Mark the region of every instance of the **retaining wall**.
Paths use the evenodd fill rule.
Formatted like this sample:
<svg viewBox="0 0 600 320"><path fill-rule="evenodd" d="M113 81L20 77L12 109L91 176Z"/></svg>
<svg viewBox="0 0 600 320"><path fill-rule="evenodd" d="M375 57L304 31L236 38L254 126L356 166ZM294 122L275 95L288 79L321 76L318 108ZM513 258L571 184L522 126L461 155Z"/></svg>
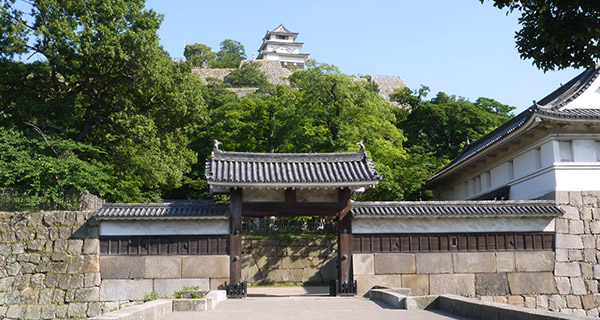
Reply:
<svg viewBox="0 0 600 320"><path fill-rule="evenodd" d="M242 278L252 285L263 284L287 284L292 283L299 284L303 283L322 284L328 284L330 279L337 279L337 268L336 264L337 252L337 239L322 238L314 239L272 239L254 240L244 239L242 243L243 248L242 265Z"/></svg>
<svg viewBox="0 0 600 320"><path fill-rule="evenodd" d="M76 212L52 212L27 213L17 212L0 212L0 319L43 319L84 318L101 314L103 306L99 299L100 289L98 225L95 219L88 219L95 213L90 211Z"/></svg>

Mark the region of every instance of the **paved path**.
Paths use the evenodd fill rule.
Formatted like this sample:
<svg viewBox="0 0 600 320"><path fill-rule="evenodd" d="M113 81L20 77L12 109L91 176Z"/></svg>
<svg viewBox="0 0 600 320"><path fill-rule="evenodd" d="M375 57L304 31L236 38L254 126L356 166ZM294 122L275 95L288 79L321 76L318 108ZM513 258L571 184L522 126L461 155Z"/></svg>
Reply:
<svg viewBox="0 0 600 320"><path fill-rule="evenodd" d="M356 298L334 297L310 295L306 296L282 297L269 296L251 297L244 299L229 299L218 304L215 310L206 312L174 312L162 320L233 320L237 319L250 320L264 320L268 319L287 320L321 320L363 320L367 319L386 320L432 320L467 319L439 312L418 310L414 311L392 309L384 303L377 303L365 298Z"/></svg>

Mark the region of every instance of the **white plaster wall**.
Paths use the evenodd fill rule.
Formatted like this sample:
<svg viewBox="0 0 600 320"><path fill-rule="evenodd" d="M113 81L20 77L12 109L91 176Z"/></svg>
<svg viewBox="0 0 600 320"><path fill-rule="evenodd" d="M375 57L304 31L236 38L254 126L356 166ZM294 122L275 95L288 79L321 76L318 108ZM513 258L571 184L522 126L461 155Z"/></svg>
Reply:
<svg viewBox="0 0 600 320"><path fill-rule="evenodd" d="M101 221L100 226L100 236L132 236L155 235L208 235L229 234L229 220L225 219L211 219L191 220L163 220L159 221L153 220L125 220Z"/></svg>
<svg viewBox="0 0 600 320"><path fill-rule="evenodd" d="M517 181L511 185L509 198L512 200L523 200L536 199L556 190L556 181L555 172L552 170L546 170L545 172L533 174L521 179L515 180Z"/></svg>
<svg viewBox="0 0 600 320"><path fill-rule="evenodd" d="M508 164L509 163L505 162L500 165L492 169L491 168L492 182L492 187L493 189L506 185L509 181L509 171Z"/></svg>
<svg viewBox="0 0 600 320"><path fill-rule="evenodd" d="M535 152L535 150L530 150L518 156L513 159L514 171L515 178L517 179L524 176L537 170Z"/></svg>
<svg viewBox="0 0 600 320"><path fill-rule="evenodd" d="M591 191L600 190L600 163L589 163L585 164L575 163L562 163L556 165L556 190L563 191Z"/></svg>
<svg viewBox="0 0 600 320"><path fill-rule="evenodd" d="M573 155L574 162L596 162L596 142L593 140L576 140L578 139L572 141L572 145Z"/></svg>
<svg viewBox="0 0 600 320"><path fill-rule="evenodd" d="M404 218L355 218L352 223L353 234L370 233L443 233L468 232L539 232L543 231L550 232L555 230L554 218L539 218L499 217L437 218Z"/></svg>
<svg viewBox="0 0 600 320"><path fill-rule="evenodd" d="M553 141L548 141L540 146L541 152L541 156L542 168L547 167L551 165L555 162L554 151L555 146L554 145Z"/></svg>
<svg viewBox="0 0 600 320"><path fill-rule="evenodd" d="M600 77L597 77L592 83L588 89L574 100L569 103L561 109L600 109Z"/></svg>

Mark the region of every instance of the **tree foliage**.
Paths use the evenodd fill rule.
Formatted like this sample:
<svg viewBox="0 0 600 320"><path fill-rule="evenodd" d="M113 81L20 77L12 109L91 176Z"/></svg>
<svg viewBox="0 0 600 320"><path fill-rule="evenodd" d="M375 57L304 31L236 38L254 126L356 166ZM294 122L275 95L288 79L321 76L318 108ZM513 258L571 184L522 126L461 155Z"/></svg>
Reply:
<svg viewBox="0 0 600 320"><path fill-rule="evenodd" d="M4 48L0 65L0 130L12 130L19 139L30 141L21 148L13 148L14 141L5 139L1 142L8 158L26 154L39 155L31 165L45 163L74 172L84 172L77 183L71 175L54 174L55 180L43 178L43 171L33 171L38 177L30 177L30 181L45 181L51 190L84 189L101 195L112 201L137 201L159 199L163 190L179 186L184 175L196 160L196 154L187 147L187 132L203 120L204 106L200 93L200 83L192 74L188 65L173 62L158 44L157 32L163 17L150 10L144 9L144 1L115 0L63 1L38 0L28 3L33 19L24 19L24 13L11 1L3 1L0 16L1 30L9 30L0 41ZM34 192L26 180L0 179L0 187L14 187ZM17 161L7 161L4 174L13 175L21 171L23 164ZM37 62L22 62L15 58L17 53L22 57L36 56ZM49 162L48 157L56 158Z"/></svg>
<svg viewBox="0 0 600 320"><path fill-rule="evenodd" d="M212 48L206 45L199 43L194 43L196 44L186 45L184 49L184 56L189 63L194 67L199 67L208 66L212 64L216 60L217 54L212 52Z"/></svg>
<svg viewBox="0 0 600 320"><path fill-rule="evenodd" d="M216 59L211 65L211 67L216 68L236 68L240 67L241 62L246 59L246 55L244 47L240 42L231 39L227 39L220 43L220 50L216 54Z"/></svg>
<svg viewBox="0 0 600 320"><path fill-rule="evenodd" d="M260 65L256 62L251 61L242 64L240 68L236 69L226 76L225 81L229 83L233 86L237 86L260 87L264 86L268 84L268 79L266 75L259 69Z"/></svg>
<svg viewBox="0 0 600 320"><path fill-rule="evenodd" d="M491 0L497 8L508 10L507 14L514 11L518 11L522 14L519 19L522 28L515 35L516 42L521 58L526 59L533 59L534 65L545 71L572 67L576 68L583 67L593 68L596 60L600 58L600 2L592 0L583 1L575 0ZM479 0L483 3L486 0Z"/></svg>

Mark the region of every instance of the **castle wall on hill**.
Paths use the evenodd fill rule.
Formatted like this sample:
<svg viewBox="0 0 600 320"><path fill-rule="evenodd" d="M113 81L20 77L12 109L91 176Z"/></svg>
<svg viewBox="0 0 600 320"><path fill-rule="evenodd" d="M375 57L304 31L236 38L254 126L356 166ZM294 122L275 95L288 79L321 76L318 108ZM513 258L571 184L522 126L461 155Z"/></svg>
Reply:
<svg viewBox="0 0 600 320"><path fill-rule="evenodd" d="M275 85L280 84L288 86L291 85L287 79L295 71L282 66L280 61L276 60L249 60L242 61L241 65L252 62L259 64L259 68L266 76L269 82ZM401 78L381 76L370 76L364 80L361 78L356 78L356 80L370 81L376 83L380 89L379 93L387 102L397 106L397 103L390 101L389 96L395 89L406 87L405 81ZM194 68L193 72L198 75L206 82L206 78L216 78L226 83L226 76L234 70L233 68L222 69L200 68ZM242 90L238 88L229 88L229 90L235 92L240 97L245 96L252 92L247 87Z"/></svg>

